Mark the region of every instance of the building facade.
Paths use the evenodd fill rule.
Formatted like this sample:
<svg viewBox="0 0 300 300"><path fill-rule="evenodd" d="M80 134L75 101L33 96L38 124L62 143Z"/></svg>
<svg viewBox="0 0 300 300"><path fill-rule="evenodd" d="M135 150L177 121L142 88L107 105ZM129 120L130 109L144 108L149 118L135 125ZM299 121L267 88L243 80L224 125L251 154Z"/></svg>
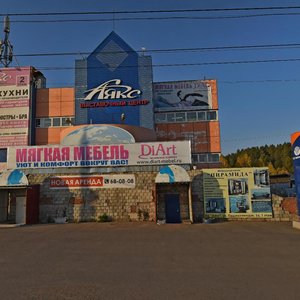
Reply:
<svg viewBox="0 0 300 300"><path fill-rule="evenodd" d="M0 177L1 194L0 203L0 221L37 222L49 222L59 218L66 218L71 221L94 220L105 214L116 220L165 220L170 223L199 220L203 214L199 190L201 168L220 167L220 127L218 117L218 104L216 80L193 80L166 82L153 82L152 58L144 53L139 54L113 31L87 58L75 61L75 88L45 88L45 78L32 68L24 68L23 73L18 73L15 68L1 69L0 98L2 126L0 132L2 173ZM17 128L15 135L7 139L10 128ZM8 90L13 91L8 99Z"/></svg>

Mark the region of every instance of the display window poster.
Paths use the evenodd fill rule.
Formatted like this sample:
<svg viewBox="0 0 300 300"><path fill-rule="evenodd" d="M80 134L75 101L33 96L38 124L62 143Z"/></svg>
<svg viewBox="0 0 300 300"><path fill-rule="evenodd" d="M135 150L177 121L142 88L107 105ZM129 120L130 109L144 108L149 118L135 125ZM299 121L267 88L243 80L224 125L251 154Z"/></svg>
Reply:
<svg viewBox="0 0 300 300"><path fill-rule="evenodd" d="M272 205L270 187L269 173L268 168L235 168L231 169L203 169L203 184L204 206L204 212L206 217L223 218L272 218Z"/></svg>

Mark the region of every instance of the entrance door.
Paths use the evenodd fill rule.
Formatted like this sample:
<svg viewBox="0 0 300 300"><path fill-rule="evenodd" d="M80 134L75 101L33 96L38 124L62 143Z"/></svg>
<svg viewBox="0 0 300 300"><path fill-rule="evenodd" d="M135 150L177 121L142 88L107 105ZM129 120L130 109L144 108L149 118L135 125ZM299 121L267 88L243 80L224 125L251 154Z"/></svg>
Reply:
<svg viewBox="0 0 300 300"><path fill-rule="evenodd" d="M180 209L179 194L165 194L165 205L166 219L166 223L180 223L181 221L180 213Z"/></svg>
<svg viewBox="0 0 300 300"><path fill-rule="evenodd" d="M7 215L8 197L8 192L5 190L0 190L0 222L8 221L7 220Z"/></svg>
<svg viewBox="0 0 300 300"><path fill-rule="evenodd" d="M26 222L26 197L16 197L16 223L19 224L25 224Z"/></svg>

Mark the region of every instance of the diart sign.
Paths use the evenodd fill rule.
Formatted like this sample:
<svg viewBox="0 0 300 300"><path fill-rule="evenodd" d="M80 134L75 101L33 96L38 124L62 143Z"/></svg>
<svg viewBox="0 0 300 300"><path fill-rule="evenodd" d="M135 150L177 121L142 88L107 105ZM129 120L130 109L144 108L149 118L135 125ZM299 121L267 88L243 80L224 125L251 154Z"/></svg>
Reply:
<svg viewBox="0 0 300 300"><path fill-rule="evenodd" d="M131 86L123 85L121 79L114 79L107 81L92 89L85 91L86 96L84 97L85 103L81 103L80 107L83 108L109 107L110 106L128 106L145 105L149 103L149 100L142 99L138 99L142 93L141 90L132 88ZM90 102L88 102L92 100L104 100L104 101ZM119 100L117 101L106 101L107 100Z"/></svg>

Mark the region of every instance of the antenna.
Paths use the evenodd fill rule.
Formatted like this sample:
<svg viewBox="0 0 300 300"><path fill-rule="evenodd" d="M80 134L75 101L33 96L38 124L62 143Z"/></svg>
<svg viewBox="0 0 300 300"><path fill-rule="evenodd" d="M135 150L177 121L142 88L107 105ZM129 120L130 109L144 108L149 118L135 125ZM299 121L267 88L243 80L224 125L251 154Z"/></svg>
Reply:
<svg viewBox="0 0 300 300"><path fill-rule="evenodd" d="M146 48L145 47L141 47L142 56L144 56L146 51Z"/></svg>
<svg viewBox="0 0 300 300"><path fill-rule="evenodd" d="M4 34L5 32L4 40L0 40L0 63L4 65L4 67L8 67L11 62L12 62L13 56L13 47L9 40L10 26L10 21L8 16L7 15L4 19Z"/></svg>
<svg viewBox="0 0 300 300"><path fill-rule="evenodd" d="M113 9L113 31L115 31L115 13Z"/></svg>

